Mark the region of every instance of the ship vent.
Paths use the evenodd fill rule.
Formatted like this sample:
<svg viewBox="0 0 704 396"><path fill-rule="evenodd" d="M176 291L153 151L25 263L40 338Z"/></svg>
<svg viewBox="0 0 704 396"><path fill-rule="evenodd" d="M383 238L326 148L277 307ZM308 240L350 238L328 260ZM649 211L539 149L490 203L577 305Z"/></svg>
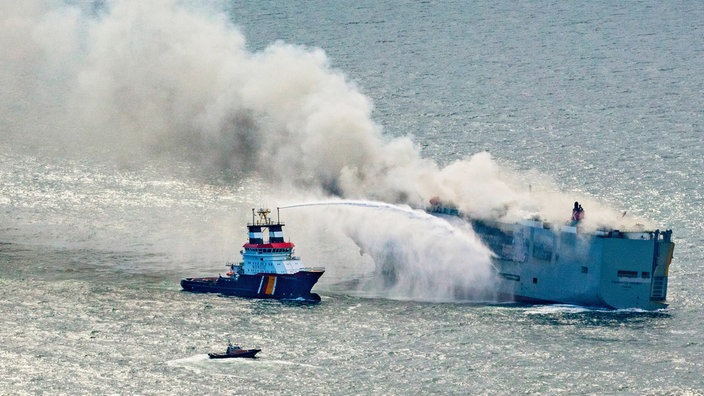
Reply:
<svg viewBox="0 0 704 396"><path fill-rule="evenodd" d="M653 280L652 292L651 293L651 298L655 300L664 300L666 297L666 292L667 288L666 277L662 276L656 276Z"/></svg>
<svg viewBox="0 0 704 396"><path fill-rule="evenodd" d="M284 237L281 225L272 225L269 227L270 237L270 242L273 243L279 243L284 242Z"/></svg>
<svg viewBox="0 0 704 396"><path fill-rule="evenodd" d="M263 242L263 238L262 227L258 226L249 226L249 243L252 244L262 244Z"/></svg>

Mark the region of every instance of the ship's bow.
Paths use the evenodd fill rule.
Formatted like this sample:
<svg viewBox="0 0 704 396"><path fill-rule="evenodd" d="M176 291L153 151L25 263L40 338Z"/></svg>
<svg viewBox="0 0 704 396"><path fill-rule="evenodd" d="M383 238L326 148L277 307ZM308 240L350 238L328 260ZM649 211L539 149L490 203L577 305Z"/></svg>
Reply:
<svg viewBox="0 0 704 396"><path fill-rule="evenodd" d="M620 233L603 240L600 297L606 305L617 309L628 308L636 308L648 310L661 309L667 307L667 291L669 268L674 253L674 244L671 240L671 230L663 232L655 231L651 233Z"/></svg>

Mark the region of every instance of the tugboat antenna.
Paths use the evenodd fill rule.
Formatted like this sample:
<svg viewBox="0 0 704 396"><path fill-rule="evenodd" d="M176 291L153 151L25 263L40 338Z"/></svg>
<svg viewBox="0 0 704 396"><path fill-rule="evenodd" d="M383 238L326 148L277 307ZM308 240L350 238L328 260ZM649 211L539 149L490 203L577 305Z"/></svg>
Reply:
<svg viewBox="0 0 704 396"><path fill-rule="evenodd" d="M277 224L280 224L280 209L281 208L277 207Z"/></svg>

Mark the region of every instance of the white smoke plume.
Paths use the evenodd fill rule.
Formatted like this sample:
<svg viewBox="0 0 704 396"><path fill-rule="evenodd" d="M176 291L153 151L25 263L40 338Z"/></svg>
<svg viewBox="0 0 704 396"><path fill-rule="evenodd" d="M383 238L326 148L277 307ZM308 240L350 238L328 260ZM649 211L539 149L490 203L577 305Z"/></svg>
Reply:
<svg viewBox="0 0 704 396"><path fill-rule="evenodd" d="M2 75L2 132L13 137L72 150L91 150L127 161L156 154L185 158L211 171L228 170L257 173L276 184L288 184L348 198L366 198L423 206L436 195L474 216L514 220L537 212L552 222L568 219L573 198L558 193L547 197L529 192L525 178L501 167L485 152L440 168L434 161L423 158L410 138L387 139L371 117L372 103L339 72L333 69L323 50L276 42L261 52L248 51L244 37L225 15L172 0L141 1L121 0L73 5L61 1L33 0L0 4ZM602 222L619 215L589 201L587 219ZM547 182L538 191L556 191Z"/></svg>
<svg viewBox="0 0 704 396"><path fill-rule="evenodd" d="M205 172L252 173L291 195L375 200L424 207L435 195L475 217L511 221L537 214L548 221L561 222L568 220L575 197L560 193L543 175L519 174L499 165L488 153L478 153L443 167L422 155L410 137L388 139L371 117L372 103L332 65L323 50L277 42L258 52L249 51L244 36L225 14L174 0L120 0L78 3L53 0L0 1L0 82L4 91L0 98L0 134L19 144L49 147L73 155L102 155L131 165L143 158L166 157L183 159ZM408 229L392 230L349 218L347 233L379 258L387 248L395 261L435 263L451 278L473 280L486 274L467 275L463 262L481 250L464 236L449 240L469 246L438 261L449 249L435 250L430 240L418 240L414 248L402 253L392 248L407 240ZM618 224L620 214L584 197L578 197L587 211L586 225ZM407 271L398 282L413 290L424 277ZM448 298L458 286L450 282L440 294ZM484 267L488 266L487 254L479 254Z"/></svg>

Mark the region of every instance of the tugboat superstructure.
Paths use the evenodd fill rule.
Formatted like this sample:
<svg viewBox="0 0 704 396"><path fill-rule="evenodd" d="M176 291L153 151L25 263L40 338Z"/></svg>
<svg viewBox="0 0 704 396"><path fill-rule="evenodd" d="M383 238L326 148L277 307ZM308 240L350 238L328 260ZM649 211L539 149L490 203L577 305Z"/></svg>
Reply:
<svg viewBox="0 0 704 396"><path fill-rule="evenodd" d="M182 279L181 284L184 290L195 292L210 292L243 297L314 301L320 301L319 295L310 291L324 272L324 268L309 268L304 266L300 258L294 255L294 243L285 241L283 231L284 223L269 219L270 209L252 210L252 223L248 223L248 240L241 251L242 262L235 264L228 264L229 270L225 276Z"/></svg>

